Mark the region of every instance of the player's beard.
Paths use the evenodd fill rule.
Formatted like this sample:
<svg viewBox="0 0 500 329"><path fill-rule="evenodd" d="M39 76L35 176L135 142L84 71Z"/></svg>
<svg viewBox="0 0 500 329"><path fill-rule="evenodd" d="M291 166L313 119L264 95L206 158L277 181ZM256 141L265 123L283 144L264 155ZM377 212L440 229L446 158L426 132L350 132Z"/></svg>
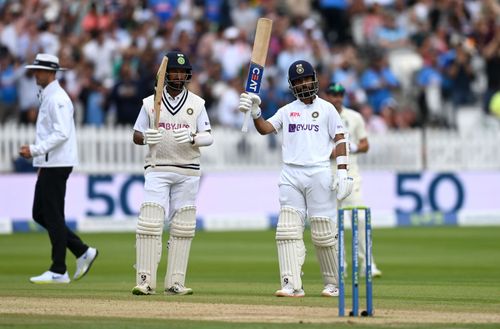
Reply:
<svg viewBox="0 0 500 329"><path fill-rule="evenodd" d="M170 88L174 90L182 90L184 87L186 82L183 80L167 80L166 83L168 86Z"/></svg>

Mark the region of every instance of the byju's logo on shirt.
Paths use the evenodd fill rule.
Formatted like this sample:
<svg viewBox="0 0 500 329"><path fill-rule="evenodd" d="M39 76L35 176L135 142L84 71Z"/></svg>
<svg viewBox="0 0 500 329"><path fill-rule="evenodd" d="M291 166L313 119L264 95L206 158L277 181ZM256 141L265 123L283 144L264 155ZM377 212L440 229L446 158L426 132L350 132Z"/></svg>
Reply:
<svg viewBox="0 0 500 329"><path fill-rule="evenodd" d="M292 133L300 131L311 131L318 132L319 130L319 125L309 124L289 124L288 128L288 132Z"/></svg>

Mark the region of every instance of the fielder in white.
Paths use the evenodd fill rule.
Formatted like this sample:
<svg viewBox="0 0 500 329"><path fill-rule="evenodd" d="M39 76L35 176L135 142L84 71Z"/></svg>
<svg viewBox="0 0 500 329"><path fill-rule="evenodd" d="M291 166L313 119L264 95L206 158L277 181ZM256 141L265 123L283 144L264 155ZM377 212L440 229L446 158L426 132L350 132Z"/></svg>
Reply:
<svg viewBox="0 0 500 329"><path fill-rule="evenodd" d="M198 192L200 176L200 147L211 145L213 141L209 119L205 107L204 100L186 89L185 85L190 81L192 68L187 57L179 52L169 52L167 69L165 77L165 87L163 92L159 124L159 129L151 128L155 119L154 106L154 95L145 98L134 128L133 140L135 144L153 146L157 147L156 163L152 164L151 148L145 159L145 170L144 201L141 206L136 233L136 285L131 292L136 295L149 295L155 293L157 268L160 261L162 250L162 236L166 211L171 235L168 241L168 262L164 286L166 295L189 295L193 293L192 289L185 287L185 280L191 243L195 234L196 220L196 197Z"/></svg>
<svg viewBox="0 0 500 329"><path fill-rule="evenodd" d="M283 137L282 148L283 166L279 183L280 213L276 233L276 239L280 272L281 289L277 290L275 295L281 297L301 297L305 295L301 277L306 251L303 238L306 217L310 221L312 241L315 247L324 282L324 288L320 295L329 297L338 296L338 240L336 224L336 201L334 189L339 200L349 196L354 182L347 174L347 166L348 162L344 129L341 119L333 105L317 96L319 85L315 70L310 63L299 59L291 65L288 72L289 87L297 99L279 109L276 114L266 121L261 116L259 95L243 93L240 97L239 111L251 113L257 131L263 135L282 131ZM332 179L330 157L335 146L338 169L336 179Z"/></svg>
<svg viewBox="0 0 500 329"><path fill-rule="evenodd" d="M354 178L354 185L352 193L346 198L339 203L339 207L348 206L364 206L362 196L361 185L362 179L359 172L359 167L357 161L357 154L367 152L369 148L368 136L365 128L365 124L361 114L353 110L343 106L343 100L345 92L345 88L340 84L330 84L326 91L326 99L334 105L340 115L347 133L347 138L349 142L349 175ZM359 219L358 241L359 249L359 255L361 267L361 276L365 275L366 246L364 224L365 226L365 216L360 214ZM372 277L380 277L383 273L376 267L372 254ZM349 219L350 213L345 216ZM335 175L335 166L333 169Z"/></svg>

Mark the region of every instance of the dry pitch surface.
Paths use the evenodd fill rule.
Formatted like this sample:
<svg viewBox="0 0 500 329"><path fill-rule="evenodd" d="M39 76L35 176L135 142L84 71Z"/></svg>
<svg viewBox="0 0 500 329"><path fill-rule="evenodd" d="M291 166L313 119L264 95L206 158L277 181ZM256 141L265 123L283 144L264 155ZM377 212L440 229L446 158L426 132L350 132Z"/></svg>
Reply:
<svg viewBox="0 0 500 329"><path fill-rule="evenodd" d="M279 306L261 305L223 304L210 304L183 302L141 300L137 299L131 301L61 298L1 297L0 302L0 311L5 314L20 314L95 317L123 318L174 319L234 322L285 323L338 323L342 322L380 324L409 324L413 323L446 324L458 323L463 324L500 323L500 314L429 311L417 311L386 309L377 309L375 317L371 318L337 318L336 308L326 311L324 307ZM136 311L146 309L151 311L141 313Z"/></svg>

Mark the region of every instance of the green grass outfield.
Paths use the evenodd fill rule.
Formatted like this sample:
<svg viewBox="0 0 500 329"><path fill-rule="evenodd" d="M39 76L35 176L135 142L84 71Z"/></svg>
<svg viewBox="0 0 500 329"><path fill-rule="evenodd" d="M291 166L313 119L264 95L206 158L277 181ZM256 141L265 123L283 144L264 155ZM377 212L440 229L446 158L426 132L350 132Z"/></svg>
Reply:
<svg viewBox="0 0 500 329"><path fill-rule="evenodd" d="M500 227L435 227L419 228L374 229L374 250L377 264L383 272L383 277L374 281L375 318L337 318L337 299L320 297L322 284L314 249L310 241L309 230L305 234L308 254L304 268L305 275L303 279L306 298L277 298L272 295L279 286L278 265L273 231L223 232L198 232L192 247L187 283L196 292L191 296L133 296L130 292L134 284L135 234L81 234L83 240L99 249L100 254L89 275L80 281L65 285L32 285L28 280L30 276L37 275L47 269L50 255L48 235L41 233L14 234L0 236L0 328L240 328L500 328ZM162 291L166 264L164 251L158 274L158 291ZM74 257L69 253L67 257L70 275L74 273ZM298 313L289 322L286 314ZM350 296L350 280L347 280L347 296ZM154 315L149 318L150 309L154 309ZM350 299L346 298L346 306L350 306ZM360 291L364 297L363 285Z"/></svg>

